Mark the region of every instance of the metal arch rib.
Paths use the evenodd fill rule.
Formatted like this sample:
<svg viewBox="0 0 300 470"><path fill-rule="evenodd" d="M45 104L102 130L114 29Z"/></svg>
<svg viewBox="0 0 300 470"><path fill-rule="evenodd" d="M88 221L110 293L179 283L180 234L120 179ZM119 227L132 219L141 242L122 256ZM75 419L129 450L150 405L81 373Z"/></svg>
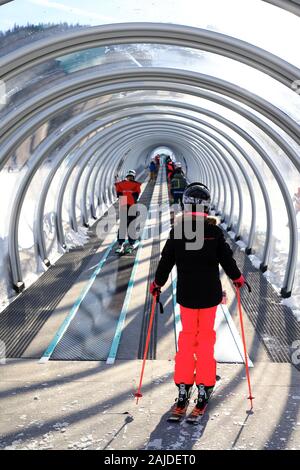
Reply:
<svg viewBox="0 0 300 470"><path fill-rule="evenodd" d="M56 216L57 234L59 243L63 246L65 245L64 233L63 232L62 212L63 198L66 187L70 177L72 173L76 166L79 162L82 157L83 153L88 145L87 145L82 149L78 149L76 157L72 161L72 163L68 169L65 174L62 182L60 188L57 200L56 209ZM84 129L81 133L71 140L70 145L74 148L82 138L92 132L96 131L100 127L98 122L91 124L88 129ZM127 123L126 120L127 114L123 112L124 121L121 121L114 125L102 131L102 137L109 136L114 130L120 126L126 127ZM93 147L86 151L88 152L84 155L85 159L85 164L87 164L93 156ZM118 117L115 115L111 118L106 119L106 124L113 122ZM62 160L66 155L66 150L62 148L61 155ZM74 219L74 200L73 198L73 207L72 209ZM99 140L101 136L97 136ZM141 111L140 114L144 114Z"/></svg>
<svg viewBox="0 0 300 470"><path fill-rule="evenodd" d="M254 193L252 183L244 167L241 163L239 159L226 143L213 134L209 132L205 129L205 131L201 129L202 132L209 136L229 153L239 168L245 180L248 190L250 198L251 206L251 219L250 230L248 238L248 248L252 247L254 236L256 220L256 206ZM214 130L219 134L223 135L225 139L231 141L225 133L220 132L220 130L206 122L197 118L198 123L210 128ZM240 234L240 229L242 220L243 212L244 211L240 210L239 219L237 225L237 238ZM237 184L238 193L240 202L243 201L241 188L239 184ZM232 139L231 143L234 145L235 141ZM230 168L233 166L231 164Z"/></svg>
<svg viewBox="0 0 300 470"><path fill-rule="evenodd" d="M197 121L221 134L225 138L231 142L243 156L251 167L255 174L261 187L265 201L267 217L267 233L269 235L272 231L268 227L271 226L270 218L271 216L269 198L263 181L255 166L242 148L236 144L236 142L223 132L215 127L204 121ZM171 101L154 101L147 101L142 105L147 105L151 104L156 105L162 105L190 109L190 110L202 113L221 121L226 125L227 121L217 114L195 106L179 103L175 103ZM252 247L255 226L255 222L252 222L248 244L248 249ZM236 163L238 164L246 179L247 179L247 174L240 163L239 159L235 158ZM125 107L137 106L141 105L141 103L127 102ZM111 111L123 108L123 104L121 105L115 105L111 107ZM46 185L45 183L44 189L49 188L52 178L51 176ZM267 256L263 256L263 265L266 266L268 262ZM42 220L40 209L38 212L38 220ZM229 148L227 148L228 152L234 157ZM44 198L42 192L40 204ZM253 199L253 190L252 192L252 201Z"/></svg>
<svg viewBox="0 0 300 470"><path fill-rule="evenodd" d="M246 104L270 119L280 127L298 143L300 143L300 126L280 110L264 100L256 96L225 81L201 74L178 71L173 70L170 78L170 70L162 69L156 69L146 73L143 82L135 82L136 76L138 71L128 71L127 82L123 84L120 74L109 74L110 80L114 82L106 88L103 87L97 96L110 92L115 92L133 89L166 89L169 91L178 91L197 96L206 97L211 101L218 103L223 97L209 91L199 89L199 85L215 92L227 95ZM239 109L238 113L257 125L270 137L277 143L288 156L300 172L300 158L292 147L286 142L282 138L275 130L257 116L241 106L237 108L237 103L228 100L225 105L230 109L235 111ZM0 168L4 165L15 146L15 139L13 135L9 134L5 140L1 142L0 159ZM65 87L60 85L52 97L47 92L44 98L44 106L56 96L57 101ZM12 113L11 119L18 119L15 114L19 114L19 118L22 118L22 113L19 109L17 113ZM94 82L98 84L99 80L93 75L90 85ZM80 89L80 84L77 79L76 84L76 89ZM40 102L40 97L32 100L37 103ZM157 83L149 80L156 77ZM14 127L19 124L14 120ZM83 87L86 80L82 80ZM6 123L2 122L3 126L4 129ZM172 83L167 81L172 78ZM76 102L74 97L73 105ZM119 86L117 82L121 81ZM50 111L49 109L46 116Z"/></svg>
<svg viewBox="0 0 300 470"><path fill-rule="evenodd" d="M234 178L236 182L237 187L238 185L238 180L235 174ZM240 211L240 214L239 219L241 220L242 215L242 211ZM219 167L219 172L221 173L222 171L222 167ZM229 174L227 174L227 179L229 179ZM232 219L232 212L231 215L230 219ZM241 193L239 190L239 195L241 195ZM239 222L238 226L238 228L240 224ZM74 186L76 186L75 183ZM221 144L222 146L222 143ZM227 159L226 160L227 162ZM232 171L232 168L231 169ZM218 172L217 173L218 175Z"/></svg>
<svg viewBox="0 0 300 470"><path fill-rule="evenodd" d="M87 208L87 201L88 197L87 193L92 173L95 172L95 183L97 178L98 172L98 167L100 172L101 162L98 156L101 151L102 156L105 161L109 158L111 154L114 155L115 148L120 149L116 146L120 142L122 142L121 152L128 140L129 135L132 136L132 133L126 132L125 137L121 130L119 134L112 130L113 135L112 138L108 138L103 142L103 138L99 139L99 141L95 145L95 149L99 145L101 140L101 150L96 150L95 155L89 169L86 174L84 179L82 192L81 203L81 211L82 217L84 224L88 224L88 220L89 218ZM118 158L119 150L116 150L117 154L116 153L115 159L117 162ZM95 194L92 190L91 195ZM135 146L136 144L136 138L135 140Z"/></svg>
<svg viewBox="0 0 300 470"><path fill-rule="evenodd" d="M83 153L86 151L84 158L84 166L88 163L93 155L94 147L94 143L91 149L87 150L87 148L87 144L84 144L73 157L72 162L65 175L62 183L60 186L59 196L57 202L57 224L58 240L63 247L65 243L63 235L61 213L63 196L69 177L81 158ZM71 144L69 142L59 153L57 161L61 162L83 136L84 134L89 132L94 129L94 124L92 126L77 136ZM84 167L82 165L73 185L71 212L71 219L73 223L73 229L75 222L75 199L76 189ZM37 238L42 259L46 258L44 240L41 235L43 232L41 225ZM228 162L229 165L237 186L240 200L240 207L242 207L241 191L239 185L238 179L231 164ZM38 220L42 222L43 209L41 211L41 204L43 208L45 198L45 192L39 203ZM57 170L53 170L49 175L45 183L44 188L49 188L55 172ZM91 138L92 142L99 140L103 140L103 134ZM233 209L233 204L232 206L229 221L229 225L232 225ZM238 226L238 232L240 226L242 215L242 209L240 211ZM229 172L226 175L227 180L231 182L231 178ZM110 129L104 134L109 135L114 129ZM188 117L187 115L179 114L183 117ZM222 172L222 167L219 167L219 171ZM95 163L97 160L97 153L95 157ZM90 173L94 167L91 165ZM84 215L84 219L86 220L88 216ZM212 137L214 135L207 133ZM144 112L148 112L146 108ZM225 158L223 153L222 158ZM221 141L218 142L222 145ZM176 115L179 113L173 113ZM89 147L91 144L89 141ZM84 206L86 207L85 201Z"/></svg>
<svg viewBox="0 0 300 470"><path fill-rule="evenodd" d="M234 190L233 189L233 179L237 185L237 179L235 178L235 174L231 175L226 166L226 165L223 166L220 164L218 156L225 160L228 165L228 161L224 155L219 149L211 148L210 144L208 139L203 139L203 135L205 133L201 133L199 128L199 135L202 136L200 139L202 145L205 149L204 155L206 156L208 154L214 163L217 170L222 174L223 184L225 184L225 178L228 181L230 189L230 209L228 219L228 227L232 226L233 221L234 209L235 205L233 195ZM225 203L224 205L223 211L225 216ZM225 177L224 176L225 173Z"/></svg>
<svg viewBox="0 0 300 470"><path fill-rule="evenodd" d="M50 184L57 170L57 165L64 160L67 154L71 152L78 143L81 140L99 127L99 123L93 123L78 134L60 150L55 162L55 168L53 168L49 174L44 186L38 206L37 216L39 229L38 229L36 237L42 259L46 259L46 252L42 226L42 222L45 202ZM56 214L56 223L58 240L63 247L65 243L63 231L61 214L63 197L67 183L72 172L78 163L82 156L82 154L86 149L87 145L79 148L72 160L72 163L66 173L60 186L60 189L57 201ZM110 134L115 129L108 128L102 132L101 137L103 139L103 137ZM92 156L93 149L89 149L85 157L86 164ZM73 204L72 212L74 218L74 198L72 198ZM99 140L100 137L96 136ZM112 118L113 121L116 118Z"/></svg>
<svg viewBox="0 0 300 470"><path fill-rule="evenodd" d="M268 3L285 10L298 16L300 16L300 4L299 0L262 0L267 3Z"/></svg>
<svg viewBox="0 0 300 470"><path fill-rule="evenodd" d="M177 107L180 107L193 110L194 110L198 112L198 108L194 106L185 105L178 102ZM154 100L153 104L158 104L167 106L167 105L175 107L175 103L171 101L167 102L159 101L155 102ZM52 180L55 172L55 167L54 170L49 176L50 176L49 180L47 177L47 184L45 184L45 188L49 187ZM240 167L240 168L244 175L245 179L247 179L246 174L238 159L236 157L235 160ZM111 111L122 108L124 106L122 105L115 105L109 108ZM135 106L141 105L141 103L126 103L126 107ZM152 99L150 102L148 101L143 104L148 104L152 104ZM253 229L250 232L250 236L253 231ZM252 241L249 242L250 246L252 243ZM219 131L215 127L214 130ZM41 197L41 201L45 198ZM249 237L250 241L253 237ZM203 121L203 124L208 124ZM254 224L251 225L252 229L254 225ZM229 148L229 151L227 147L227 150L231 153ZM249 187L249 180L248 182L248 189ZM40 210L38 213L41 214ZM252 207L254 206L252 202ZM76 184L73 186L76 187ZM253 202L253 198L252 196L252 200ZM251 192L250 189L249 192ZM253 190L252 193L253 195ZM251 193L250 196L251 198ZM74 221L74 216L73 219Z"/></svg>
<svg viewBox="0 0 300 470"><path fill-rule="evenodd" d="M267 164L270 168L273 173L282 192L286 205L290 222L292 223L292 217L294 217L294 214L292 202L291 202L288 190L281 176L277 171L275 166L273 165L270 166L270 159L269 162L265 160ZM291 232L290 248L289 255L289 260L288 267L290 262L296 259L292 257L294 252L295 254L294 247L295 247L294 242L297 246L297 240L292 240L292 229ZM290 292L293 280L292 272L295 267L292 263L291 273L288 268L285 277L289 282L291 284L287 284L290 291L285 290L288 294ZM255 143L255 148L258 149L259 145ZM252 144L253 146L253 141ZM266 158L266 153L265 156ZM273 171L272 169L273 166Z"/></svg>
<svg viewBox="0 0 300 470"><path fill-rule="evenodd" d="M82 194L81 214L82 214L83 220L87 225L88 221L88 217L86 209L86 195L89 178L96 164L102 165L104 163L110 158L110 163L112 163L111 159L109 155L105 155L105 151L110 148L112 148L117 133L114 126L105 130L100 135L96 135L86 142L85 148L80 147L78 158L72 167L67 178L68 179L76 165L82 159L78 172L73 185L72 193L71 220L74 230L77 230L77 224L75 210L75 203L78 184L85 168L90 162L90 168L85 176L85 180L83 185ZM122 128L129 128L131 124L126 124L126 122L121 121L120 129L121 129L119 133L122 133ZM101 140L101 152L102 158L99 158L99 151L96 150ZM56 211L61 221L61 206ZM63 232L60 238L60 243L64 243ZM118 135L118 141L124 137L122 134L120 138ZM113 160L117 161L117 157L114 155ZM113 133L113 137L109 135Z"/></svg>
<svg viewBox="0 0 300 470"><path fill-rule="evenodd" d="M253 200L253 190L251 184L251 183L247 174L241 165L239 165L242 172L246 180L246 184L248 181L248 186L249 188L249 183L251 188L250 196L250 200L252 195L252 203L254 203L251 228L252 236L253 237L255 226L255 213L254 209L255 207L255 203ZM240 219L237 225L238 229L237 228L237 233L239 233L239 230L241 218L241 213L240 215ZM250 238L249 236L248 246L251 250L251 245L249 244L253 242L252 238L250 243ZM266 208L267 213L270 211L269 202ZM268 194L265 188L265 194L263 193L264 196L268 198ZM231 150L227 147L226 148L227 151L232 154ZM272 233L271 227L270 229L269 227L268 233ZM264 257L264 262L267 263L267 261ZM219 142L222 146L223 142L220 141ZM215 140L218 140L214 135ZM235 159L238 163L239 163L237 159ZM238 194L241 194L240 190ZM242 148L240 150L243 152ZM251 160L249 162L251 165ZM205 124L204 122L203 120L203 124ZM234 144L234 140L232 143ZM241 201L241 197L240 195L240 199ZM218 131L217 128L216 131ZM268 249L267 252L268 254Z"/></svg>
<svg viewBox="0 0 300 470"><path fill-rule="evenodd" d="M128 130L132 125L122 122L117 125L104 131L101 136L97 135L92 138L88 145L81 146L78 150L78 154L72 159L72 163L66 173L60 186L60 189L57 201L56 213L57 223L57 230L58 240L61 245L64 246L65 242L62 225L62 206L63 198L68 181L73 171L85 152L84 157L84 161L76 177L73 185L72 196L71 218L74 226L75 222L75 207L76 189L84 167L88 164L91 159L95 160L95 163L99 163L98 154L94 155L94 148L100 139L101 141L101 152L105 152L106 148L111 147L113 142L109 137L111 133L116 132L115 126L116 127L125 128ZM85 201L85 196L83 193L83 206L87 207ZM72 144L75 145L82 136L81 136ZM87 222L87 215L83 213L85 221ZM62 150L61 158L63 159L64 150ZM84 186L87 187L88 179ZM93 169L93 165L91 165L91 171ZM86 150L89 145L90 149ZM83 192L87 191L83 188Z"/></svg>
<svg viewBox="0 0 300 470"><path fill-rule="evenodd" d="M222 167L219 163L218 158L217 159L215 154L214 156L214 151L209 150L211 149L206 149L206 152L204 152L204 155L207 156L207 151L209 154L209 158L213 157L213 161L218 171L216 173L217 175L221 174L222 175L223 183L224 185L224 179L223 174ZM198 141L194 144L201 147L199 148L201 149L207 147L206 143L203 138L202 140L201 138L201 145ZM189 134L191 141L194 134L190 133L190 131L184 130L185 134ZM217 184L215 178L215 172L211 171L210 173L211 175L215 181L215 186L217 186ZM230 219L230 221L232 221L233 209L233 204L231 204ZM234 179L236 183L237 187L238 185L238 179L234 171ZM228 172L226 168L226 173L227 179L231 180L229 172ZM224 154L220 156L223 157L228 164L227 158L224 155ZM180 133L180 126L178 126L177 134L178 133ZM174 125L172 124L171 130L173 129ZM165 128L161 126L157 129ZM211 181L210 184L213 190L212 184L212 182ZM241 219L242 214L242 210L240 216ZM239 195L241 195L241 193L239 190ZM232 186L231 184L231 188L232 190ZM231 224L231 222L228 223ZM202 136L202 131L201 134Z"/></svg>
<svg viewBox="0 0 300 470"><path fill-rule="evenodd" d="M239 211L237 227L237 233L239 236L240 230L241 222L243 215L243 201L241 187L239 179L235 170L232 164L228 159L225 154L223 150L219 149L215 143L211 141L211 136L212 134L206 131L201 130L201 134L204 134L205 138L202 142L205 142L214 149L216 154L220 156L228 166L229 170L227 169L226 164L224 167L220 166L220 171L223 169L225 172L227 177L230 185L231 176L233 177L237 189L239 201ZM235 201L234 201L232 185L231 188L231 197L232 201L231 206L231 210L228 223L228 229L231 229L233 225L233 221Z"/></svg>
<svg viewBox="0 0 300 470"><path fill-rule="evenodd" d="M145 137L149 137L151 134L151 139L155 138L158 134L163 136L164 140L167 135L161 133L159 128L155 128L154 125L149 123L147 126L141 126L139 131L139 124L135 124L137 125L131 131L126 134L126 139L122 143L121 150L118 151L117 143L112 143L111 149L106 151L106 153L111 151L117 154L122 152L122 149L126 148L127 141L129 146L131 146L133 141L136 148L136 143L144 136L143 140L145 143ZM174 147L174 142L176 138L173 134L173 141L169 141ZM188 148L181 143L182 147L188 150ZM96 180L97 178L97 174L100 169L96 169ZM115 141L115 139L112 140ZM141 143L140 146L141 148ZM120 145L119 148L120 150Z"/></svg>
<svg viewBox="0 0 300 470"><path fill-rule="evenodd" d="M79 31L60 34L44 40L37 41L30 45L21 48L5 56L0 62L0 69L3 75L1 79L5 80L41 62L88 48L118 44L141 43L151 43L166 44L199 49L229 57L254 67L290 87L293 82L300 78L299 69L273 54L249 43L224 34L193 27L172 24L152 23L120 23L86 28Z"/></svg>
<svg viewBox="0 0 300 470"><path fill-rule="evenodd" d="M57 223L58 239L61 244L64 245L64 238L62 228L61 212L63 196L69 178L73 170L79 161L83 153L87 149L87 144L78 149L77 153L73 156L71 165L68 169L60 186L60 190L57 202ZM40 202L39 200L38 220L42 221L43 208L47 192L56 170L52 170L49 175L44 185L43 193ZM93 128L93 127L76 136L76 141L71 144L73 145L67 144L60 152L57 161L62 161L67 153L69 153L76 144L83 136L86 133L90 132ZM41 227L36 238L37 238L39 249L42 259L46 258L46 254L44 240L42 235L43 231ZM93 154L93 146L85 155L85 165ZM104 137L101 133L101 136L95 136L91 141L103 139ZM114 130L108 129L106 134L108 135ZM73 211L75 201L72 197L73 201ZM72 186L76 188L76 183ZM90 141L88 145L91 145ZM103 150L102 145L101 148Z"/></svg>
<svg viewBox="0 0 300 470"><path fill-rule="evenodd" d="M238 227L240 226L243 210L242 194L240 184L235 170L223 151L220 150L214 143L207 139L207 134L211 139L215 138L209 133L190 123L187 125L195 130L193 132L200 136L201 145L198 143L201 147L205 149L204 153L205 157L209 156L209 158L213 161L215 166L221 175L224 183L223 169L225 171L226 177L230 184L231 194L233 193L233 186L231 176L232 175L234 181L238 191L239 199L241 208L239 218ZM231 206L229 218L228 225L231 226L234 212L234 201L231 197ZM219 161L218 155L224 160L230 169L231 173L228 170L226 166L222 166ZM189 118L182 113L177 113L178 116ZM191 121L197 122L197 118L192 118ZM185 130L186 134L190 134L190 130ZM206 136L203 139L203 133ZM168 115L168 112L164 113ZM171 127L174 127L173 123ZM217 184L215 181L215 187ZM211 173L214 175L214 172Z"/></svg>
<svg viewBox="0 0 300 470"><path fill-rule="evenodd" d="M0 134L2 147L4 143L1 139L9 139L12 128L24 123L24 119L28 120L36 113L42 113L46 110L44 117L46 121L50 113L49 105L54 102L58 103L62 101L61 106L66 106L67 102L75 104L72 95L81 95L83 100L87 100L87 95L80 94L89 89L92 97L92 88L97 86L102 87L102 94L109 93L109 90L115 92L137 87L142 90L151 89L151 83L156 82L159 88L164 89L171 83L175 86L176 84L200 87L204 90L207 89L227 96L247 105L266 117L276 124L300 145L300 127L298 123L281 110L266 100L245 89L224 80L211 76L194 72L163 68L153 68L151 69L124 69L120 72L112 72L99 74L94 71L87 73L83 76L70 78L67 82L54 86L50 89L40 93L9 113L2 120ZM0 169L4 158L0 155ZM79 96L77 100L81 101Z"/></svg>

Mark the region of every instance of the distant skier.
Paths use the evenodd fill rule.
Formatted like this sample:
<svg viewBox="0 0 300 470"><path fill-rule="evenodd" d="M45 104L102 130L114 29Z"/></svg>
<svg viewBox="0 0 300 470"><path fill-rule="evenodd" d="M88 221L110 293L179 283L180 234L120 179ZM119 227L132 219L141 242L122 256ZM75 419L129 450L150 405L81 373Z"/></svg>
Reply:
<svg viewBox="0 0 300 470"><path fill-rule="evenodd" d="M216 337L214 326L217 307L222 301L222 286L220 280L219 263L236 286L243 287L245 280L234 260L232 251L226 242L222 230L216 225L208 221L208 215L210 207L210 193L206 186L199 183L193 183L188 185L183 194L184 211L175 224L164 247L154 280L149 288L152 295L160 292L160 288L165 284L174 265L177 267L177 301L180 306L182 329L179 336L178 351L175 357L175 365L174 380L179 390L179 395L173 410L174 415L184 415L187 408L192 387L195 381L198 389L198 397L195 409L203 410L207 404L216 382L216 362L214 358L214 348ZM196 237L195 227L201 224L203 231L203 246L199 249L188 249L188 244L192 241L186 238L184 228L187 223L191 224ZM176 235L177 224L181 224L183 236L179 239Z"/></svg>
<svg viewBox="0 0 300 470"><path fill-rule="evenodd" d="M187 181L183 172L182 167L180 162L178 162L173 173L170 183L171 183L171 193L173 200L174 203L176 204L180 203L181 207L182 205L182 200L184 191L187 186Z"/></svg>
<svg viewBox="0 0 300 470"><path fill-rule="evenodd" d="M166 166L167 176L167 180L169 184L170 182L170 181L173 175L175 169L175 165L173 161L170 159L167 164Z"/></svg>
<svg viewBox="0 0 300 470"><path fill-rule="evenodd" d="M155 181L156 177L156 175L157 169L156 164L154 160L151 160L149 167L150 175L150 181Z"/></svg>
<svg viewBox="0 0 300 470"><path fill-rule="evenodd" d="M127 171L125 179L119 182L115 182L115 187L118 199L120 197L120 227L118 233L118 243L119 245L116 251L118 253L123 251L127 233L130 246L128 251L130 251L130 247L133 247L134 243L136 242L136 238L132 237L133 233L128 233L132 231L132 224L136 217L132 212L131 208L138 200L141 190L141 183L135 181L136 171L134 170ZM131 230L128 230L130 225Z"/></svg>

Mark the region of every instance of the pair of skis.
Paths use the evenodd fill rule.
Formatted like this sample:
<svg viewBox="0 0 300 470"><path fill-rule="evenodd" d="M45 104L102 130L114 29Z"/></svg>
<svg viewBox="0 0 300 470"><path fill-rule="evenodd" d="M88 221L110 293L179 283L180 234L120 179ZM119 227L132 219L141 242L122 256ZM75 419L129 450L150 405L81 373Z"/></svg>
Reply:
<svg viewBox="0 0 300 470"><path fill-rule="evenodd" d="M120 256L130 254L132 254L136 249L138 247L139 241L138 241L131 245L130 243L126 242L125 242L120 246L116 249L116 253Z"/></svg>
<svg viewBox="0 0 300 470"><path fill-rule="evenodd" d="M184 409L175 408L167 419L168 422L171 422L176 423L182 421L185 417L187 422L190 424L198 424L201 419L205 413L205 411L208 405L208 402L201 410L195 406L192 411L188 416L186 416L188 407L188 403Z"/></svg>
<svg viewBox="0 0 300 470"><path fill-rule="evenodd" d="M215 391L219 386L220 377L218 375L216 384L210 395L208 400L206 404L200 409L196 405L188 416L186 416L189 404L189 400L185 407L181 409L175 405L174 406L167 420L169 422L178 422L182 421L182 419L186 418L186 422L190 424L198 424L201 419L205 413L210 400L213 395Z"/></svg>

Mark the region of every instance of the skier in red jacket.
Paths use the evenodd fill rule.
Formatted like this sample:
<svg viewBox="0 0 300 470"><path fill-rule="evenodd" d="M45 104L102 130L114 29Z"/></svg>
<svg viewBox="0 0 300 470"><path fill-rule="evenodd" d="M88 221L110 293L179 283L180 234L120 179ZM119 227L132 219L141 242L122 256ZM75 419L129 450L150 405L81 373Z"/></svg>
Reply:
<svg viewBox="0 0 300 470"><path fill-rule="evenodd" d="M171 159L167 164L166 168L167 170L167 179L169 183L171 179L175 169L175 165L173 161Z"/></svg>
<svg viewBox="0 0 300 470"><path fill-rule="evenodd" d="M123 251L127 233L129 244L130 245L128 251L130 250L136 241L134 237L132 224L137 216L132 213L131 207L137 202L141 191L141 183L135 181L136 171L134 170L127 171L125 179L119 182L115 182L115 187L118 199L120 197L120 225L118 233L118 243L119 245L116 251L117 253L121 253Z"/></svg>
<svg viewBox="0 0 300 470"><path fill-rule="evenodd" d="M179 389L179 394L173 413L184 414L187 408L192 387L195 381L198 389L198 397L196 405L200 411L205 408L216 381L216 362L214 358L214 348L216 336L214 326L217 307L222 301L222 288L220 280L219 263L236 286L243 287L245 280L234 260L232 251L226 242L222 231L218 226L210 223L207 218L210 207L210 194L206 186L199 183L191 183L185 190L183 196L184 212L172 229L162 252L161 258L155 275L155 279L150 286L150 291L153 296L160 292L160 288L165 284L174 265L177 267L177 301L180 306L180 311L182 326L178 342L178 351L175 357L175 365L174 380ZM192 225L196 237L198 228L202 226L202 247L198 249L192 249L188 248L191 239L186 239L184 225L188 223ZM182 236L178 237L175 232L180 224Z"/></svg>

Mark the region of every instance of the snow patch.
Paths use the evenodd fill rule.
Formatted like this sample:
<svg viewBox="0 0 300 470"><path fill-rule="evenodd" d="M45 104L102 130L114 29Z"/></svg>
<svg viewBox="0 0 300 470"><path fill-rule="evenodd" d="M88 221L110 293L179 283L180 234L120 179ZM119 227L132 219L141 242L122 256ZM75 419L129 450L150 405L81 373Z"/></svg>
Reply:
<svg viewBox="0 0 300 470"><path fill-rule="evenodd" d="M255 255L251 255L250 253L249 258L252 264L255 268L259 269L261 264L261 260L257 257Z"/></svg>
<svg viewBox="0 0 300 470"><path fill-rule="evenodd" d="M65 238L67 249L69 249L73 248L77 246L83 246L88 240L89 239L88 232L89 229L85 227L79 227L77 232L71 230L66 233Z"/></svg>
<svg viewBox="0 0 300 470"><path fill-rule="evenodd" d="M229 231L228 234L231 239L234 239L236 235L236 233L232 231Z"/></svg>
<svg viewBox="0 0 300 470"><path fill-rule="evenodd" d="M297 303L296 299L292 296L290 298L284 299L280 303L290 308L292 311L297 320L300 321L300 312L299 305L297 305Z"/></svg>
<svg viewBox="0 0 300 470"><path fill-rule="evenodd" d="M240 248L241 251L245 251L245 250L247 246L242 240L238 240L236 243Z"/></svg>

